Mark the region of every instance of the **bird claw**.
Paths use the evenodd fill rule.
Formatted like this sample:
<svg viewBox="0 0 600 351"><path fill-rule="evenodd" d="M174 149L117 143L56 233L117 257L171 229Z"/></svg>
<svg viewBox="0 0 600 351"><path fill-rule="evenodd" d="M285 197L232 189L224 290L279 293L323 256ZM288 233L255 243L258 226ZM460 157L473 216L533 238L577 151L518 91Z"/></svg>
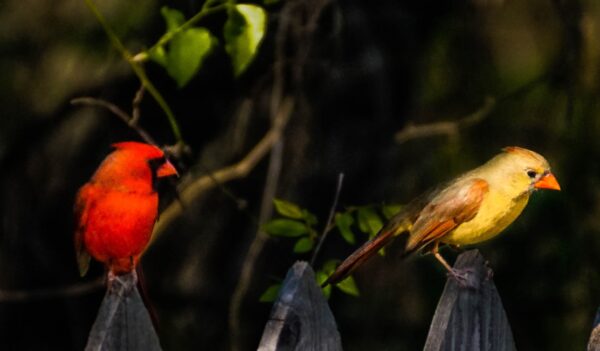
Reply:
<svg viewBox="0 0 600 351"><path fill-rule="evenodd" d="M118 279L117 277L112 270L109 269L107 275L107 286L109 291L113 289L113 284L116 279Z"/></svg>
<svg viewBox="0 0 600 351"><path fill-rule="evenodd" d="M486 274L486 280L492 280L494 275L494 272L492 268L490 267L489 263L490 262L486 260L485 262Z"/></svg>
<svg viewBox="0 0 600 351"><path fill-rule="evenodd" d="M138 279L136 270L135 269L126 275L119 275L115 274L112 270L109 270L107 276L107 284L109 292L120 294L122 293L127 295L134 289L137 284ZM127 276L131 273L132 279L128 279Z"/></svg>
<svg viewBox="0 0 600 351"><path fill-rule="evenodd" d="M479 286L474 275L474 270L470 268L461 269L453 268L447 273L448 277L453 278L456 282L461 288L466 288L477 289Z"/></svg>

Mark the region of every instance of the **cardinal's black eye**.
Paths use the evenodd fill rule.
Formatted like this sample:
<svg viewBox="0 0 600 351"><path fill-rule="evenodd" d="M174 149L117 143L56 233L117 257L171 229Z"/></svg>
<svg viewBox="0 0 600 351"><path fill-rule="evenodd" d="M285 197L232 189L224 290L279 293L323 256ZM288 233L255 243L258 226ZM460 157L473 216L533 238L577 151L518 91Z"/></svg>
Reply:
<svg viewBox="0 0 600 351"><path fill-rule="evenodd" d="M537 172L533 171L534 170L529 170L528 172L527 170L527 175L531 178L535 178L537 176Z"/></svg>
<svg viewBox="0 0 600 351"><path fill-rule="evenodd" d="M149 166L151 170L152 182L152 189L156 192L158 184L157 170L166 162L166 159L163 155L162 157L154 158L147 161Z"/></svg>
<svg viewBox="0 0 600 351"><path fill-rule="evenodd" d="M163 157L160 157L148 160L148 163L150 167L154 174L166 161L166 159L163 155Z"/></svg>

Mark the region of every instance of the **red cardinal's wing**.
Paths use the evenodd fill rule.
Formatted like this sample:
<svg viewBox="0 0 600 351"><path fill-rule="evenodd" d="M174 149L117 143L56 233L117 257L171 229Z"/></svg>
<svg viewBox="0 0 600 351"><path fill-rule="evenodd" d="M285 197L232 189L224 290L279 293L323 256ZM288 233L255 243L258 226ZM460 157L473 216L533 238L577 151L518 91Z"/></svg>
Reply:
<svg viewBox="0 0 600 351"><path fill-rule="evenodd" d="M410 236L406 245L406 251L410 252L422 249L429 244L438 240L464 222L468 222L475 217L485 196L489 189L488 183L484 179L475 178L477 179L460 180L443 190L432 199L421 211L410 231Z"/></svg>
<svg viewBox="0 0 600 351"><path fill-rule="evenodd" d="M86 183L79 191L76 197L76 202L74 208L76 227L74 241L76 254L80 275L83 276L87 273L89 266L90 256L85 247L83 238L87 225L89 209L92 205L93 200L93 196L91 196L92 190L92 185Z"/></svg>

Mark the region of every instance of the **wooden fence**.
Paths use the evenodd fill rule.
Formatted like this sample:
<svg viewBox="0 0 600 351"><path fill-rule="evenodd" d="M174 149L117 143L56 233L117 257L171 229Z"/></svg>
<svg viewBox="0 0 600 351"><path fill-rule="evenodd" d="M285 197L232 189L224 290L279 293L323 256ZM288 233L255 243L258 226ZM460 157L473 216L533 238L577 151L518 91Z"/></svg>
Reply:
<svg viewBox="0 0 600 351"><path fill-rule="evenodd" d="M493 351L516 350L511 330L498 293L483 258L476 249L460 254L455 264L456 268L469 270L469 288L460 287L454 279L448 279L434 315L424 349L426 351ZM258 351L289 351L296 350L335 351L342 350L341 338L333 315L315 280L314 273L307 262L297 262L289 270L278 297L274 304L258 347ZM90 335L86 349L91 351L110 350L161 350L159 341L136 287L132 285L132 277L125 275L121 281L117 281L106 295ZM588 346L588 351L600 351L600 312L599 308Z"/></svg>
<svg viewBox="0 0 600 351"><path fill-rule="evenodd" d="M511 331L497 291L490 277L484 259L476 249L460 255L455 265L456 269L469 269L468 282L472 288L459 287L454 279L448 279L431 324L424 350L429 351L451 350L460 351L485 350L492 351L516 350ZM285 280L280 294L273 308L270 320L267 324L259 347L259 351L300 350L342 350L341 344L333 316L321 294L306 294L307 288L298 289L298 286L311 286L317 290L315 283L309 284L305 281L314 282L312 270L305 262L298 262L293 266ZM306 316L315 314L328 317L325 325L319 327L323 319L307 320ZM322 343L326 346L321 348L319 338L325 334L329 338ZM311 343L309 348L303 347L307 342ZM305 318L297 318L300 312ZM286 336L291 332L294 338ZM314 308L321 310L313 313Z"/></svg>
<svg viewBox="0 0 600 351"><path fill-rule="evenodd" d="M157 351L161 350L159 340L152 323L150 316L138 291L133 274L129 273L118 278L113 281L112 285L105 295L89 336L85 351Z"/></svg>

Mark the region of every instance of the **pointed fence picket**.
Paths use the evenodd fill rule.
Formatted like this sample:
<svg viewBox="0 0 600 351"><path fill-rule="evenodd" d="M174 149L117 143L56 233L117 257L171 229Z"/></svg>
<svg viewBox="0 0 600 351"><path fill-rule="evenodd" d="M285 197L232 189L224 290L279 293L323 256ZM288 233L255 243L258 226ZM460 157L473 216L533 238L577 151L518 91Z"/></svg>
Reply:
<svg viewBox="0 0 600 351"><path fill-rule="evenodd" d="M472 250L459 255L455 267L469 272L468 277L468 287L460 287L454 279L448 279L431 324L424 351L474 351L478 350L493 351L511 351L516 350L511 330L498 293L491 277L491 273L484 260L477 250ZM319 288L315 282L313 270L304 262L298 262L289 271L279 296L273 307L271 316L265 328L259 348L260 351L304 350L341 350L340 336L331 312L323 295L317 292Z"/></svg>
<svg viewBox="0 0 600 351"><path fill-rule="evenodd" d="M134 274L130 273L121 276L113 281L111 287L107 291L103 300L89 336L85 351L133 351L137 350L152 351L160 351L161 349L158 337L155 331L149 314L137 289Z"/></svg>
<svg viewBox="0 0 600 351"><path fill-rule="evenodd" d="M516 350L510 326L486 261L477 250L471 250L459 255L454 267L469 272L467 287L461 286L453 279L448 279L437 306L423 351L512 351ZM316 282L313 270L307 262L296 262L289 270L265 327L258 347L258 351L342 351L342 344L335 320L326 300ZM116 281L105 296L89 337L86 351L119 350L161 350L159 340L147 311L134 283L133 276L127 275ZM588 344L587 351L600 351L600 308Z"/></svg>

